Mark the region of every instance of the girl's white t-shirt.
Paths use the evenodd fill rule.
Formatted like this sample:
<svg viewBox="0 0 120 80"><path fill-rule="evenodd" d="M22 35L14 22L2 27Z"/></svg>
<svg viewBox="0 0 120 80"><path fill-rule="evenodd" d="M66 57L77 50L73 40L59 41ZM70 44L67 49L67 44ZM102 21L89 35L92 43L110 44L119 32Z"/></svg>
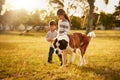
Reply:
<svg viewBox="0 0 120 80"><path fill-rule="evenodd" d="M64 34L68 34L68 33L70 29L70 25L68 21L67 20L63 21L64 20L59 20L58 23L58 34L60 35Z"/></svg>

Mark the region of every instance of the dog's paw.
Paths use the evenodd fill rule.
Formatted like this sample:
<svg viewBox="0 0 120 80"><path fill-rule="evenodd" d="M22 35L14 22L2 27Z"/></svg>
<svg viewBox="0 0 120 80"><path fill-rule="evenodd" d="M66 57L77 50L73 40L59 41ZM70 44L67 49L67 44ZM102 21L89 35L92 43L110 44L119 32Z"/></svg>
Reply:
<svg viewBox="0 0 120 80"><path fill-rule="evenodd" d="M63 68L64 66L65 65L61 65L60 68Z"/></svg>
<svg viewBox="0 0 120 80"><path fill-rule="evenodd" d="M78 66L83 66L83 63L79 63Z"/></svg>
<svg viewBox="0 0 120 80"><path fill-rule="evenodd" d="M66 67L66 65L61 65L60 68L62 68Z"/></svg>
<svg viewBox="0 0 120 80"><path fill-rule="evenodd" d="M61 67L63 63L61 61L60 65Z"/></svg>

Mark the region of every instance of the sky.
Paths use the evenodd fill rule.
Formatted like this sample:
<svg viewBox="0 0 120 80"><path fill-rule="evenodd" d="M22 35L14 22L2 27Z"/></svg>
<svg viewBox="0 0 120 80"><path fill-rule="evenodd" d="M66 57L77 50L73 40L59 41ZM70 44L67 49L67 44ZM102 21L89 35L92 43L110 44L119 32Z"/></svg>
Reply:
<svg viewBox="0 0 120 80"><path fill-rule="evenodd" d="M28 11L29 12L30 12L36 9L41 10L43 9L48 10L48 2L47 1L49 0L6 0L4 7L3 5L4 8L2 13L6 12L5 11L5 9L10 10L24 9ZM104 11L106 13L113 13L115 10L115 5L118 5L119 0L109 0L108 5L105 4L103 0L96 0L94 4L97 8L98 7L97 13L101 13L99 12ZM65 3L63 4L67 4L67 0L65 0ZM81 13L79 11L81 10L79 10L78 13ZM70 0L73 1L75 0Z"/></svg>
<svg viewBox="0 0 120 80"><path fill-rule="evenodd" d="M97 7L98 7L98 9L97 13L101 13L99 12L103 11L107 13L114 13L115 9L115 5L118 6L119 0L109 0L108 4L107 6L104 2L104 0L96 0L94 5Z"/></svg>
<svg viewBox="0 0 120 80"><path fill-rule="evenodd" d="M29 12L30 12L36 9L41 10L41 9L45 9L46 11L47 7L47 4L48 6L47 0L6 0L5 5L2 7L4 8L2 12L3 14L5 11L5 9L10 10L24 9L28 11Z"/></svg>

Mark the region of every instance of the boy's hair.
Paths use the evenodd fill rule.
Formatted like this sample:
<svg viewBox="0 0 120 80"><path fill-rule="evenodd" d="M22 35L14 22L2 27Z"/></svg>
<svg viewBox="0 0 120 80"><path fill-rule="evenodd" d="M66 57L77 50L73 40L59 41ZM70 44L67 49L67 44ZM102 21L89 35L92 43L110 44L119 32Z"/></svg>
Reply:
<svg viewBox="0 0 120 80"><path fill-rule="evenodd" d="M49 22L49 25L56 25L56 22L53 20Z"/></svg>

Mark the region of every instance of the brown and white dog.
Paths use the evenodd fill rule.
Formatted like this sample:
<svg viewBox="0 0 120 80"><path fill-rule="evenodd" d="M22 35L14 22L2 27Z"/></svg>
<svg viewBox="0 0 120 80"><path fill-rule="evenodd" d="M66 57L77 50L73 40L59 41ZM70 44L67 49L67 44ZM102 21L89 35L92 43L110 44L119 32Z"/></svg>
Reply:
<svg viewBox="0 0 120 80"><path fill-rule="evenodd" d="M55 40L53 44L53 45L55 49L56 53L61 54L62 54L62 65L63 67L66 63L67 59L65 58L67 58L67 54L70 54L71 55L70 62L71 63L75 62L74 61L75 55L76 55L76 51L78 48L81 52L80 60L79 65L79 66L83 66L81 65L85 64L85 62L84 55L86 50L91 38L94 37L95 37L95 33L93 32L89 32L91 33L87 33L89 34L87 35L80 33L76 33L60 36L58 36Z"/></svg>

